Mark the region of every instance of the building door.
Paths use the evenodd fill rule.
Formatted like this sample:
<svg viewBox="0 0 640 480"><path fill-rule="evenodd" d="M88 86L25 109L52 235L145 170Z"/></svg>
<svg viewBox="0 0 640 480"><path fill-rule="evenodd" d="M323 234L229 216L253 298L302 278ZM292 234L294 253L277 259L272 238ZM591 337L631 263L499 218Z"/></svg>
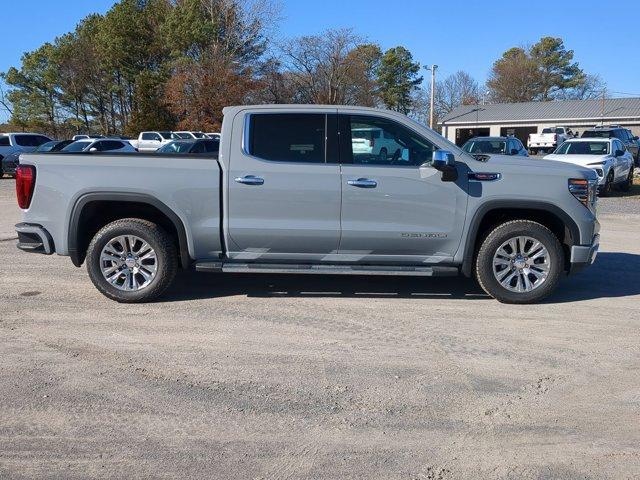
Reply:
<svg viewBox="0 0 640 480"><path fill-rule="evenodd" d="M474 137L483 136L490 136L490 128L457 128L456 131L456 137L455 142L457 146L462 146L465 142Z"/></svg>
<svg viewBox="0 0 640 480"><path fill-rule="evenodd" d="M502 127L500 131L500 136L513 136L517 138L526 146L528 141L529 134L537 133L538 129L534 126L535 127Z"/></svg>

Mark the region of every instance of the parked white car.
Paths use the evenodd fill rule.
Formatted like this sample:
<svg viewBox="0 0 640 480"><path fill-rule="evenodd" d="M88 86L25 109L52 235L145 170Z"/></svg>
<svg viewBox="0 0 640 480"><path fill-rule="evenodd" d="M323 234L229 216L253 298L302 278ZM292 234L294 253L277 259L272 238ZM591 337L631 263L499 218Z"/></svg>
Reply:
<svg viewBox="0 0 640 480"><path fill-rule="evenodd" d="M101 139L81 139L70 144L61 150L63 152L116 152L120 153L127 152L136 152L136 150L128 141L112 138L105 138Z"/></svg>
<svg viewBox="0 0 640 480"><path fill-rule="evenodd" d="M545 156L543 160L555 160L574 164L593 169L598 176L599 182L598 190L603 195L610 194L614 186L618 186L624 191L628 191L633 183L634 167L634 160L632 154L628 151L620 140L616 138L582 138L568 140L559 147L553 154Z"/></svg>
<svg viewBox="0 0 640 480"><path fill-rule="evenodd" d="M102 135L92 134L80 134L72 136L72 140L74 141L86 139L91 139L106 138Z"/></svg>
<svg viewBox="0 0 640 480"><path fill-rule="evenodd" d="M0 159L5 156L14 152L29 152L34 150L39 146L52 140L45 135L30 133L0 133Z"/></svg>
<svg viewBox="0 0 640 480"><path fill-rule="evenodd" d="M368 157L372 160L376 158L383 162L390 157L394 157L399 158L402 151L402 146L395 141L392 134L381 128L369 127L365 128L352 128L352 149L354 156Z"/></svg>
<svg viewBox="0 0 640 480"><path fill-rule="evenodd" d="M184 131L175 131L177 132L172 132L180 139L197 139L208 138L206 134L202 132Z"/></svg>
<svg viewBox="0 0 640 480"><path fill-rule="evenodd" d="M221 136L221 134L219 133L207 133L205 134L208 138L216 140L220 140Z"/></svg>
<svg viewBox="0 0 640 480"><path fill-rule="evenodd" d="M573 132L567 127L548 127L543 129L541 133L529 134L527 146L531 154L536 154L541 150L547 152L551 152L561 145L567 140L574 137Z"/></svg>
<svg viewBox="0 0 640 480"><path fill-rule="evenodd" d="M173 132L165 131L146 131L140 133L137 140L127 140L135 150L142 152L153 152L165 145L178 138Z"/></svg>

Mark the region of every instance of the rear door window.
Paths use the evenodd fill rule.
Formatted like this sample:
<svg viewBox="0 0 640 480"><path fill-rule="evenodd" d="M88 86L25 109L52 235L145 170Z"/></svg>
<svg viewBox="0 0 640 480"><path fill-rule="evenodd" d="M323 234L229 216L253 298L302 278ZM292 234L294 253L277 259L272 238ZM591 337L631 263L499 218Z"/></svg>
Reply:
<svg viewBox="0 0 640 480"><path fill-rule="evenodd" d="M189 153L199 154L201 153L205 153L205 146L203 142L197 142L191 149Z"/></svg>
<svg viewBox="0 0 640 480"><path fill-rule="evenodd" d="M10 138L7 136L0 136L0 146L10 146Z"/></svg>
<svg viewBox="0 0 640 480"><path fill-rule="evenodd" d="M250 155L269 161L305 163L325 163L326 115L322 114L290 113L292 114L251 114L250 119L250 133L247 148Z"/></svg>
<svg viewBox="0 0 640 480"><path fill-rule="evenodd" d="M211 141L204 141L205 151L209 153L215 153L219 151L219 141L213 140L209 140Z"/></svg>

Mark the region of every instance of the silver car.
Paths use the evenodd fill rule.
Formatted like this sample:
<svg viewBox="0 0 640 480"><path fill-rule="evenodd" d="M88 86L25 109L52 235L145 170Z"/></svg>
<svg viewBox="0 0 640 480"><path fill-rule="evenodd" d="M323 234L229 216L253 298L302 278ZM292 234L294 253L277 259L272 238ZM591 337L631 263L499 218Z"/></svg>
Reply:
<svg viewBox="0 0 640 480"><path fill-rule="evenodd" d="M528 152L520 140L514 137L474 137L466 142L461 149L472 155L501 155L520 156L529 157Z"/></svg>
<svg viewBox="0 0 640 480"><path fill-rule="evenodd" d="M78 140L68 145L62 149L62 152L114 152L112 153L121 152L136 152L135 148L128 142L118 139L104 138L102 139L84 139Z"/></svg>

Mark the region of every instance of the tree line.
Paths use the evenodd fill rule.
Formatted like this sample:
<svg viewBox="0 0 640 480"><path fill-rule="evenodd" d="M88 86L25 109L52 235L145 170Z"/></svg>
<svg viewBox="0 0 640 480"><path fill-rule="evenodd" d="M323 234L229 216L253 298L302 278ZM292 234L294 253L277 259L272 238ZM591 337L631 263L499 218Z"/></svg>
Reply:
<svg viewBox="0 0 640 480"><path fill-rule="evenodd" d="M74 30L22 56L20 65L1 73L0 104L10 115L10 126L15 129L40 131L60 138L83 132L136 135L139 131L163 129L217 130L222 120L222 108L227 105L257 103L345 104L388 108L425 120L429 117L429 88L422 86L421 65L404 46L397 46L384 51L379 45L362 38L349 29L330 29L319 34L279 41L273 41L277 27L277 0L120 0L104 15L93 14L81 20ZM492 101L524 101L560 98L586 98L597 94L602 85L599 79L585 74L573 60L573 52L566 50L561 39L546 37L531 47L510 49L494 63L486 87L461 70L437 82L435 116L440 118L458 105Z"/></svg>

